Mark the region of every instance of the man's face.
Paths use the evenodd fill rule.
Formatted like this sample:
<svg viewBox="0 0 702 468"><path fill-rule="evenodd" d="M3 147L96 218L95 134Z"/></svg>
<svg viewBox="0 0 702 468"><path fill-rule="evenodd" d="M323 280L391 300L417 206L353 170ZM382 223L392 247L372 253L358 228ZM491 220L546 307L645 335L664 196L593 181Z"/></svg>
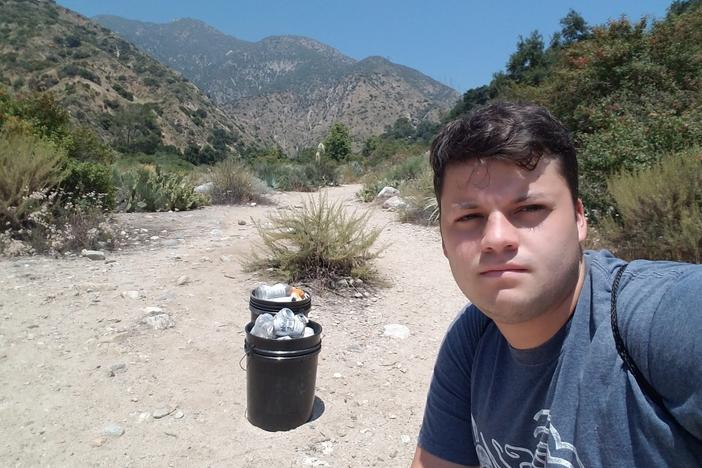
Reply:
<svg viewBox="0 0 702 468"><path fill-rule="evenodd" d="M543 156L535 169L530 171L521 168L511 162L498 160L474 161L448 166L445 171L441 203L441 228L443 248L458 286L472 303L498 323L516 324L525 322L558 307L576 287L581 271L581 255L580 242L586 238L587 225L580 199L574 206L567 183L559 171L559 161Z"/></svg>

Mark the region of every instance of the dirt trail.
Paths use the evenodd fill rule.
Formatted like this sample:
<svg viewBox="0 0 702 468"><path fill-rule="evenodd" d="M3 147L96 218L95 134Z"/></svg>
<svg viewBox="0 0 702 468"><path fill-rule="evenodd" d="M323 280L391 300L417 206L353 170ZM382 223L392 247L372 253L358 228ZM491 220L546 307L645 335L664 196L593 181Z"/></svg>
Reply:
<svg viewBox="0 0 702 468"><path fill-rule="evenodd" d="M413 453L433 363L443 332L465 300L452 279L441 250L438 229L397 223L393 214L355 200L356 184L325 190L330 200L345 200L350 208L372 209L371 224L386 226L380 240L390 245L376 264L390 284L388 288L366 291L370 297L356 298L330 293L314 296L310 316L324 326L323 345L318 367L316 396L322 401L314 420L292 431L271 433L253 427L246 419L246 375L238 365L243 353L243 327L248 321L248 292L266 277L243 272L239 261L258 237L250 218L261 220L275 209L295 209L308 194L277 193L273 205L212 207L191 212L118 215L128 233L139 236L139 244L106 255L108 262L77 258L54 259L41 257L0 260L0 458L3 466L206 466L229 467L328 466L333 467L408 466ZM146 307L159 307L174 319L174 327L157 331L141 323ZM412 332L406 340L382 335L384 324L404 324ZM182 286L176 281L185 274L190 280ZM110 424L116 435L103 434ZM159 412L171 413L155 420Z"/></svg>

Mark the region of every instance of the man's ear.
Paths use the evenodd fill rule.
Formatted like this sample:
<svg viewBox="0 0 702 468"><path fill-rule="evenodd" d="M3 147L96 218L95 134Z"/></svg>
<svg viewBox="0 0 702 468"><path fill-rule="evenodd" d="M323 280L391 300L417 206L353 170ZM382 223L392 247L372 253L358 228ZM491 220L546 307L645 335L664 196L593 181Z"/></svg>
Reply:
<svg viewBox="0 0 702 468"><path fill-rule="evenodd" d="M577 199L575 206L576 223L577 225L579 242L583 242L587 237L587 219L584 210L584 206L581 199Z"/></svg>

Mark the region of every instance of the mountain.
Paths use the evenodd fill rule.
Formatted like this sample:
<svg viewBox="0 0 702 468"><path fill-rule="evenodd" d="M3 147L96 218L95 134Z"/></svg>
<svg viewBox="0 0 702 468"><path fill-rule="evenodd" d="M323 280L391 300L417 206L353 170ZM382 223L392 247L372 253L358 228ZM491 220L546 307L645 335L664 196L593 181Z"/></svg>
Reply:
<svg viewBox="0 0 702 468"><path fill-rule="evenodd" d="M54 94L76 123L91 127L112 144L137 130L125 127L143 124L160 134L160 144L174 146L182 150L191 145L201 146L217 137L231 145L230 149L255 142L255 137L246 128L246 124L236 118L234 113L224 113L193 83L93 21L47 0L0 0L0 82L16 92L47 91Z"/></svg>
<svg viewBox="0 0 702 468"><path fill-rule="evenodd" d="M248 42L225 34L198 20L182 19L165 24L146 23L112 16L98 16L93 19L165 64L180 72L197 85L216 103L249 126L264 140L275 141L288 151L314 145L323 138L332 122L339 121L349 126L357 143L379 132L402 116L416 122L426 119L438 121L440 113L449 109L460 96L457 92L411 68L395 64L381 57L371 57L358 61L326 45L312 39L296 36L272 36L257 42Z"/></svg>

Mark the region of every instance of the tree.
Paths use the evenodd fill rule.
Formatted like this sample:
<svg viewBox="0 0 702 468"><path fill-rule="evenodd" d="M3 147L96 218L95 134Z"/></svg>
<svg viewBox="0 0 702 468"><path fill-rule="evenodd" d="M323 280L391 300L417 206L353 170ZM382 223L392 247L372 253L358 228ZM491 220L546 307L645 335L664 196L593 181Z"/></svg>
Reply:
<svg viewBox="0 0 702 468"><path fill-rule="evenodd" d="M337 122L332 125L328 134L323 143L325 148L325 154L334 160L339 161L345 160L351 153L351 140L348 128L341 123Z"/></svg>
<svg viewBox="0 0 702 468"><path fill-rule="evenodd" d="M545 59L543 38L539 32L535 30L526 39L520 36L517 45L517 51L512 54L509 59L507 65L508 77L515 81L530 84L538 84L541 80L545 71L546 59Z"/></svg>
<svg viewBox="0 0 702 468"><path fill-rule="evenodd" d="M587 38L590 36L590 29L585 20L579 13L572 9L570 9L567 15L559 21L562 27L560 33L560 37L563 45L567 46Z"/></svg>
<svg viewBox="0 0 702 468"><path fill-rule="evenodd" d="M132 104L126 107L121 108L111 117L110 126L112 133L116 135L114 146L119 150L126 153L139 152L150 154L154 154L162 142L161 137L161 131L156 120L155 112L150 105Z"/></svg>

